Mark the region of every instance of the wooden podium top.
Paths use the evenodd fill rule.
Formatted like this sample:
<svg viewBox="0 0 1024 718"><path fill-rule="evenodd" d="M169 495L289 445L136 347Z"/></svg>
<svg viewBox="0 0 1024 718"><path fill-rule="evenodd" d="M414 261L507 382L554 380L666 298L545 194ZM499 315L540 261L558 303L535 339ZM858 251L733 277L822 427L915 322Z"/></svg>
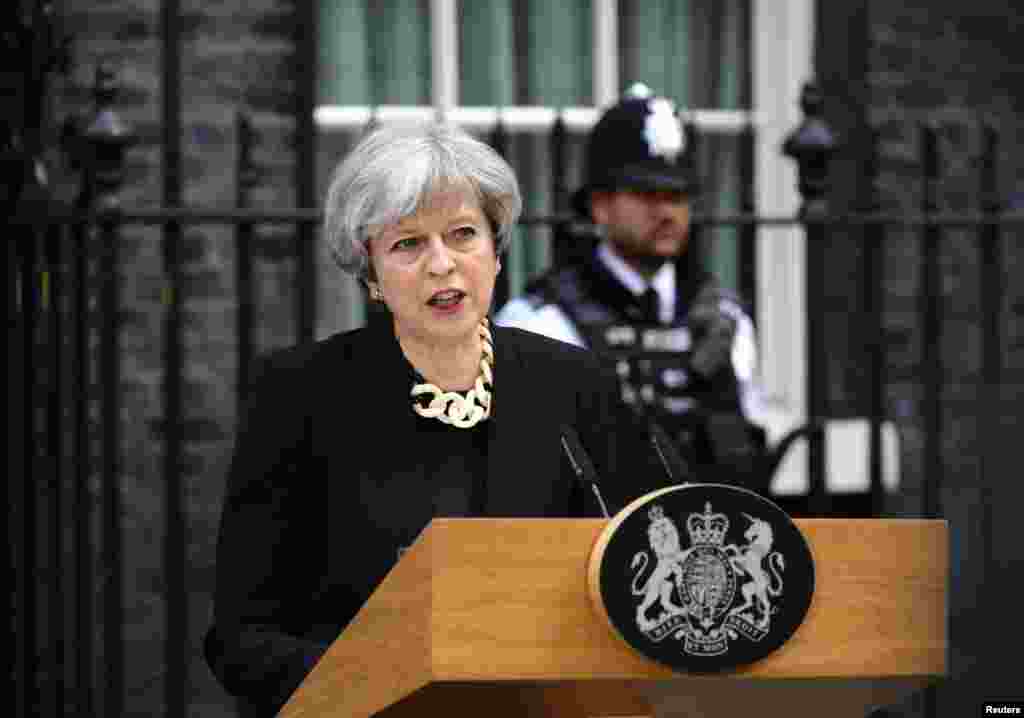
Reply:
<svg viewBox="0 0 1024 718"><path fill-rule="evenodd" d="M766 658L736 671L710 676L682 676L635 653L614 635L589 602L586 571L592 548L607 519L443 519L432 522L298 689L281 713L284 717L369 716L393 706L387 715L437 715L438 706L466 706L478 698L488 715L543 715L556 704L560 715L625 715L658 711L681 695L693 711L713 703L735 710L752 700L761 715L772 715L761 701L819 699L834 718L833 698L862 717L864 705L888 703L946 672L948 541L945 521L808 519L795 521L810 545L816 568L816 588L808 616L790 640ZM522 690L527 685L536 688L530 699Z"/></svg>

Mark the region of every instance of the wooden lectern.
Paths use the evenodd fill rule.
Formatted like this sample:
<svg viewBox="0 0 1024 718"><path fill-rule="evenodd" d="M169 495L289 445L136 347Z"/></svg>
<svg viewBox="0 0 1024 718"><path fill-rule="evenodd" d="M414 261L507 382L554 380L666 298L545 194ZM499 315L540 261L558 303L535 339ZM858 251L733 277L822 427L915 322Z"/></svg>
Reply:
<svg viewBox="0 0 1024 718"><path fill-rule="evenodd" d="M858 520L807 519L795 521L810 545L816 569L816 587L810 611L798 630L783 646L763 660L728 674L682 675L638 655L600 618L588 595L587 568L592 547L607 522L602 519L442 519L431 523L281 710L285 718L445 716L588 716L812 716L864 718L872 707L896 702L946 673L948 545L947 522L936 520Z"/></svg>

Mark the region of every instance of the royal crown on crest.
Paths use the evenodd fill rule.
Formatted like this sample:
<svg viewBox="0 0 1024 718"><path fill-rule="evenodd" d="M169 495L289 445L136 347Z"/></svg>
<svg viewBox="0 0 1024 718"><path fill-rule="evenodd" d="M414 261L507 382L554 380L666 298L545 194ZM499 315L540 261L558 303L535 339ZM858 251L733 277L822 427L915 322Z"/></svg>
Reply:
<svg viewBox="0 0 1024 718"><path fill-rule="evenodd" d="M720 545L724 542L730 523L726 515L719 513L712 513L710 502L707 502L703 513L691 513L686 521L687 529L693 545Z"/></svg>

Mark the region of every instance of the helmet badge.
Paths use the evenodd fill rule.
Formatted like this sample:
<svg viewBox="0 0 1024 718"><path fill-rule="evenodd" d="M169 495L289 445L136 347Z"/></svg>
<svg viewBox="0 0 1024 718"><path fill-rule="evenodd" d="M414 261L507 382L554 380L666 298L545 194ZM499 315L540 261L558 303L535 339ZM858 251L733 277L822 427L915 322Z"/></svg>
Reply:
<svg viewBox="0 0 1024 718"><path fill-rule="evenodd" d="M668 98L650 98L647 103L649 112L645 118L644 133L644 138L647 143L649 153L652 157L660 156L670 163L674 163L684 147L684 137L681 124L675 113L673 104Z"/></svg>

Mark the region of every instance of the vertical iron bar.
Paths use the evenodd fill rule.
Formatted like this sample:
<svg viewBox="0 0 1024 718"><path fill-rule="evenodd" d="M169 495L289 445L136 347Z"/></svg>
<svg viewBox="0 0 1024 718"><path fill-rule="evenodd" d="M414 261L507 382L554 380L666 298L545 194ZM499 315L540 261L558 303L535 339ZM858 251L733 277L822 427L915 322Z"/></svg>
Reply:
<svg viewBox="0 0 1024 718"><path fill-rule="evenodd" d="M739 239L739 291L749 307L750 315L756 322L757 312L756 296L757 292L757 248L756 241L757 225L751 222L744 222L738 229ZM740 209L743 214L753 216L756 211L754 189L756 180L755 173L755 163L756 131L752 123L747 123L739 136L739 161Z"/></svg>
<svg viewBox="0 0 1024 718"><path fill-rule="evenodd" d="M297 139L295 171L296 197L298 207L312 209L319 206L315 195L316 131L314 117L317 89L317 66L316 22L317 2L295 2L296 76L295 115ZM316 220L300 220L297 225L297 241L298 337L300 343L312 341L315 334L318 289L315 246Z"/></svg>
<svg viewBox="0 0 1024 718"><path fill-rule="evenodd" d="M181 497L182 433L181 389L183 366L181 339L184 280L181 269L181 224L169 221L163 228L164 270L167 282L164 298L164 455L164 519L165 525L163 554L165 585L164 599L167 612L164 639L164 707L168 718L184 717L187 691L186 648L188 633L187 597L184 586L184 522ZM182 163L181 140L181 43L180 0L163 0L161 22L164 62L161 83L164 112L163 123L164 207L181 207Z"/></svg>
<svg viewBox="0 0 1024 718"><path fill-rule="evenodd" d="M48 631L50 644L52 698L55 715L64 715L66 711L65 657L66 641L64 574L64 432L63 412L64 392L64 329L62 314L64 287L63 280L62 239L59 226L47 223L44 230L46 258L43 293L43 310L48 323L49 335L43 360L47 394L45 455L42 460L49 468L48 487L50 560L49 570L50 586Z"/></svg>
<svg viewBox="0 0 1024 718"><path fill-rule="evenodd" d="M807 316L807 380L806 391L809 422L825 425L827 410L827 354L824 335L825 313L823 266L823 256L826 228L820 221L821 217L809 213L804 215L806 245L806 258L805 277ZM809 438L808 447L809 509L813 517L825 516L829 511L828 498L825 488L827 459L826 430Z"/></svg>
<svg viewBox="0 0 1024 718"><path fill-rule="evenodd" d="M92 461L88 422L89 393L88 382L90 322L89 293L88 231L84 223L76 222L72 229L72 276L74 341L71 380L72 411L73 415L71 436L74 473L75 586L76 618L75 624L76 666L76 707L78 716L91 716L95 714L93 691L93 546L91 526L92 502L89 484L92 476Z"/></svg>
<svg viewBox="0 0 1024 718"><path fill-rule="evenodd" d="M314 245L316 225L315 220L301 219L296 222L296 275L295 284L298 295L297 304L297 342L302 343L311 342L315 335L317 284Z"/></svg>
<svg viewBox="0 0 1024 718"><path fill-rule="evenodd" d="M923 490L924 515L930 519L942 516L941 492L943 484L942 478L941 433L942 429L940 396L942 363L940 353L941 320L940 316L941 286L939 258L940 226L927 222L924 228L922 259L922 354L924 385L923 417L925 426L924 451L925 480ZM921 131L923 173L922 180L922 212L925 216L935 213L938 207L936 194L938 174L937 130L932 126L924 125Z"/></svg>
<svg viewBox="0 0 1024 718"><path fill-rule="evenodd" d="M938 304L941 289L938 258L940 228L927 221L923 229L922 248L922 286L921 291L923 399L922 414L924 426L923 464L924 472L922 503L926 519L941 517L941 499L939 494L942 486L940 393L941 385L941 364L939 338L940 330ZM921 128L921 145L920 150L922 165L921 210L926 216L937 211L938 150L936 128L926 123ZM925 718L933 718L937 715L939 699L937 685L928 685L923 696L923 710Z"/></svg>
<svg viewBox="0 0 1024 718"><path fill-rule="evenodd" d="M552 245L552 264L556 267L563 267L575 260L576 249L566 231L566 225L561 219L567 207L566 169L567 161L567 130L562 111L558 109L548 140L551 166L551 204L554 220L551 225Z"/></svg>
<svg viewBox="0 0 1024 718"><path fill-rule="evenodd" d="M252 254L253 224L243 221L236 224L236 278L238 302L237 320L238 332L237 381L238 416L241 416L241 403L249 387L251 366L254 352L253 332L254 318L252 275ZM238 146L238 155L236 169L236 206L241 209L249 207L249 192L253 183L253 171L251 154L253 142L253 131L250 118L239 112L236 116L236 134Z"/></svg>
<svg viewBox="0 0 1024 718"><path fill-rule="evenodd" d="M863 229L863 253L862 292L864 304L864 345L867 351L867 386L869 429L868 456L871 517L878 517L884 512L885 494L882 473L882 424L885 414L885 350L883 320L884 287L883 264L883 249L885 238L885 226L881 224L864 224ZM867 212L876 212L879 208L876 190L878 174L878 133L875 127L866 127L863 131L867 139L861 190L861 210Z"/></svg>
<svg viewBox="0 0 1024 718"><path fill-rule="evenodd" d="M123 554L122 550L120 473L121 467L119 386L120 380L118 322L120 300L119 253L116 218L107 217L100 221L101 252L102 310L100 375L103 472L102 480L104 536L105 604L104 627L104 652L106 667L104 709L105 715L116 716L123 715L124 699L124 649Z"/></svg>
<svg viewBox="0 0 1024 718"><path fill-rule="evenodd" d="M165 532L163 550L166 616L165 635L165 679L163 685L167 718L183 718L186 712L188 619L185 583L185 532L182 494L183 438L182 415L182 385L184 354L182 344L184 278L181 266L182 229L180 223L173 222L163 225L164 269L168 283L165 295L164 421ZM162 16L163 74L162 78L163 112L162 132L164 173L163 200L166 207L180 207L182 202L182 162L181 41L180 0L162 0Z"/></svg>
<svg viewBox="0 0 1024 718"><path fill-rule="evenodd" d="M806 352L807 356L806 399L809 423L822 429L813 432L808 443L808 476L810 484L808 509L813 516L823 516L830 508L826 493L827 441L827 413L829 408L828 355L825 345L826 296L824 278L827 231L824 221L829 216L829 161L839 142L824 117L824 99L819 86L814 81L803 85L800 102L804 117L799 127L790 133L783 144L783 154L793 158L798 164L798 188L802 198L800 217L805 229L805 278L807 314Z"/></svg>
<svg viewBox="0 0 1024 718"><path fill-rule="evenodd" d="M167 285L164 296L165 312L165 380L163 388L165 407L164 429L165 433L164 476L165 484L165 540L163 548L164 571L166 578L166 608L167 612L165 654L166 665L165 702L168 716L184 716L187 673L187 594L185 588L185 544L184 509L182 496L183 470L183 426L182 387L185 356L182 341L183 326L184 274L181 262L181 224L173 223L166 227L164 239L164 260Z"/></svg>
<svg viewBox="0 0 1024 718"><path fill-rule="evenodd" d="M500 112L497 121L489 139L489 145L503 158L508 159L508 133L503 119ZM509 299L511 295L511 272L507 269L499 273L494 291L494 297L491 305L496 308L502 307Z"/></svg>
<svg viewBox="0 0 1024 718"><path fill-rule="evenodd" d="M695 124L692 120L687 120L684 124L685 144L688 159L684 160L691 163L691 168L699 186L701 182L700 167L700 151L701 139ZM686 250L685 264L692 267L701 267L703 262L701 240L705 223L700 221L693 221L690 227ZM703 204L702 209L698 214L704 214Z"/></svg>
<svg viewBox="0 0 1024 718"><path fill-rule="evenodd" d="M982 520L981 525L983 552L983 586L992 587L996 585L993 527L993 491L997 478L998 463L995 459L1001 444L1000 432L1005 406L1000 398L1002 337L1001 328L1001 307L1004 289L1000 257L1001 251L1001 227L995 222L983 226L981 233L981 307L983 336L981 389L978 393L978 425L982 441L978 451L981 488ZM984 128L984 145L982 161L981 186L982 210L988 218L993 219L1004 209L998 193L998 169L997 165L999 138L996 129L987 124Z"/></svg>
<svg viewBox="0 0 1024 718"><path fill-rule="evenodd" d="M20 500L15 503L20 527L17 579L18 674L22 679L22 715L39 715L42 711L39 678L39 636L38 613L39 594L37 580L37 504L36 471L37 463L35 415L36 389L36 333L38 321L37 249L35 234L30 226L26 226L18 239L20 267L21 362L22 415L19 419L22 435L22 448L23 462Z"/></svg>

